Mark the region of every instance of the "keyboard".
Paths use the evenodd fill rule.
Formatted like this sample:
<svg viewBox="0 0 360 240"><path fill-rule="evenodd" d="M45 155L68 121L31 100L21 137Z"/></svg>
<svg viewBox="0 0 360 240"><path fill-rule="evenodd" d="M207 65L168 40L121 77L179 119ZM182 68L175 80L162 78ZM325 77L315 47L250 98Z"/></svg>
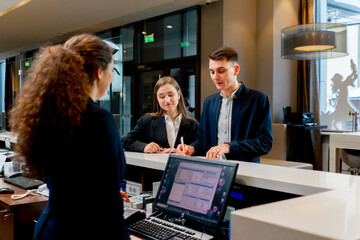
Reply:
<svg viewBox="0 0 360 240"><path fill-rule="evenodd" d="M18 187L26 190L35 188L45 183L42 181L25 177L20 175L16 176L6 177L4 180L4 182L11 184Z"/></svg>
<svg viewBox="0 0 360 240"><path fill-rule="evenodd" d="M196 240L204 239L208 240L209 239L213 239L213 236L182 226L163 220L154 217L150 217L142 220L133 224L128 227L130 232L149 239L173 240L179 240L183 239Z"/></svg>

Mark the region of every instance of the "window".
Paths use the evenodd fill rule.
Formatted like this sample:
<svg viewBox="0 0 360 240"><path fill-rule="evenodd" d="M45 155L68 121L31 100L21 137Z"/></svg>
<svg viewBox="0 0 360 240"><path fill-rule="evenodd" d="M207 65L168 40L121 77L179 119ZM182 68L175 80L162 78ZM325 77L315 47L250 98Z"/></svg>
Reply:
<svg viewBox="0 0 360 240"><path fill-rule="evenodd" d="M317 22L323 22L342 23L347 25L347 47L349 55L345 57L323 60L319 60L319 68L320 112L320 120L321 124L328 125L328 128L334 130L353 130L352 116L348 113L355 111L360 114L360 90L359 73L360 25L360 2L351 0L321 0L317 2Z"/></svg>
<svg viewBox="0 0 360 240"><path fill-rule="evenodd" d="M148 112L152 112L152 95L153 87L159 76L169 75L175 77L179 84L187 101L187 105L192 116L199 115L196 105L200 102L198 93L199 83L199 70L198 43L199 23L198 19L199 7L192 7L187 9L118 27L106 30L95 34L100 38L114 43L120 50L113 55L114 61L114 67L113 80L104 96L96 102L114 115L120 136L126 135L134 125L139 117ZM37 51L36 49L0 62L0 109L9 110L14 103L15 97L19 94L28 69L31 65Z"/></svg>
<svg viewBox="0 0 360 240"><path fill-rule="evenodd" d="M185 57L190 56L195 56L197 53L197 9L193 7L193 9L159 17L138 22L136 26L138 41L138 49L139 57L138 62L148 62Z"/></svg>

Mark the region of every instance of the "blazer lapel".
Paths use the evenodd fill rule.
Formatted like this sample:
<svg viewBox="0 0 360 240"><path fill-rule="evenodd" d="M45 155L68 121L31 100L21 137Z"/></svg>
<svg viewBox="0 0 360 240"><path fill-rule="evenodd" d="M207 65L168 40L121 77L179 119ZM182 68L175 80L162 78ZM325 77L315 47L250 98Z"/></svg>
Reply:
<svg viewBox="0 0 360 240"><path fill-rule="evenodd" d="M186 134L185 129L189 129L190 123L191 122L187 119L183 117L182 116L181 122L180 124L178 133L176 137L175 146L178 146L176 145L181 143L180 138Z"/></svg>
<svg viewBox="0 0 360 240"><path fill-rule="evenodd" d="M155 139L159 139L157 143L162 147L168 148L169 146L167 138L166 128L165 123L164 117L158 117L157 119L156 117L152 123L155 136Z"/></svg>

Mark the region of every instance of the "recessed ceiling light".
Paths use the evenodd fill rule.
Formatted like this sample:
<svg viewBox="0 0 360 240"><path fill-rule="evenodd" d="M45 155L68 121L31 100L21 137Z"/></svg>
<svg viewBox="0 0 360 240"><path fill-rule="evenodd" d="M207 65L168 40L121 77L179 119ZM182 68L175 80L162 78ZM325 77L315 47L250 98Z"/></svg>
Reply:
<svg viewBox="0 0 360 240"><path fill-rule="evenodd" d="M171 25L167 25L167 28L172 29L174 27Z"/></svg>

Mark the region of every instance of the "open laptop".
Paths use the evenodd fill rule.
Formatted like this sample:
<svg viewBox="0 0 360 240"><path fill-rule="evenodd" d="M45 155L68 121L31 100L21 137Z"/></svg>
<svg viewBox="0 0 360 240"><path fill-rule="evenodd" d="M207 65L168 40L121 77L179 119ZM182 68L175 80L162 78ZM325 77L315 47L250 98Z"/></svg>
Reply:
<svg viewBox="0 0 360 240"><path fill-rule="evenodd" d="M227 200L231 191L231 187L236 176L238 165L237 163L225 161L209 160L201 158L190 157L170 154L153 206L155 212L152 217L137 222L129 226L130 231L151 239L212 239L213 236L203 232L206 228L211 229L219 229L223 220L227 205ZM164 229L165 233L161 233L154 237L151 229L157 228L154 224ZM193 226L201 226L199 230Z"/></svg>

